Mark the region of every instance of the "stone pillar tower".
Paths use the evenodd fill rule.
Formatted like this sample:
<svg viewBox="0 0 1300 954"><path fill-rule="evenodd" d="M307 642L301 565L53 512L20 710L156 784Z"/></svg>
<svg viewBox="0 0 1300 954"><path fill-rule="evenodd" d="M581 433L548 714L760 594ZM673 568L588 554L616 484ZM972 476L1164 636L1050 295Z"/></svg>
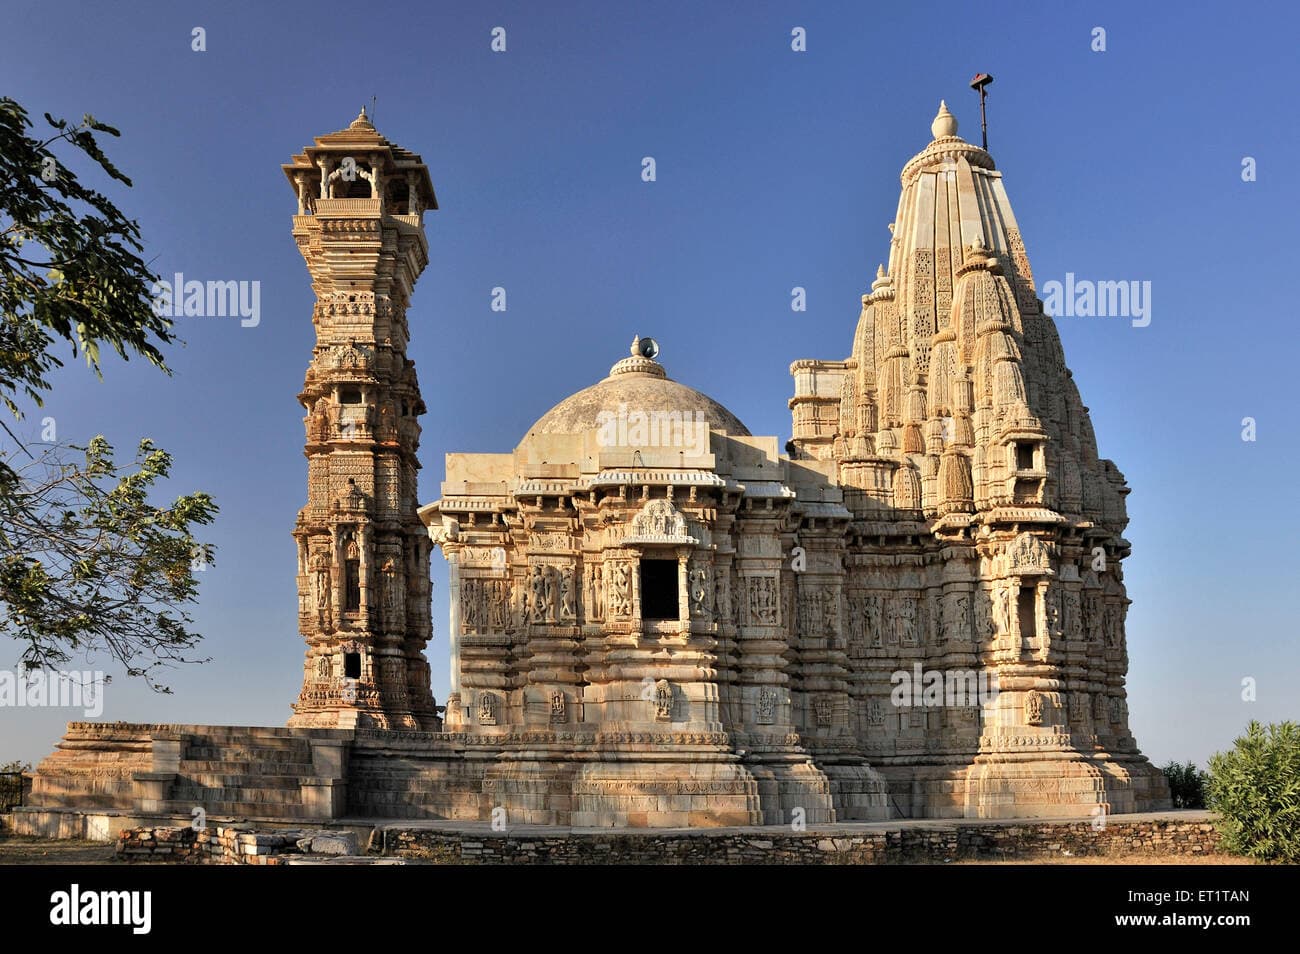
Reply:
<svg viewBox="0 0 1300 954"><path fill-rule="evenodd" d="M429 259L422 212L438 207L428 171L419 156L390 143L376 131L364 110L346 129L319 138L283 168L298 197L292 232L309 270L316 299L312 318L317 337L299 400L305 409L308 502L297 518L299 627L307 643L303 685L290 726L437 730L439 726L424 649L431 636L429 559L430 543L417 514L419 416L425 412L413 363L405 356L410 334L405 313L416 281Z"/></svg>

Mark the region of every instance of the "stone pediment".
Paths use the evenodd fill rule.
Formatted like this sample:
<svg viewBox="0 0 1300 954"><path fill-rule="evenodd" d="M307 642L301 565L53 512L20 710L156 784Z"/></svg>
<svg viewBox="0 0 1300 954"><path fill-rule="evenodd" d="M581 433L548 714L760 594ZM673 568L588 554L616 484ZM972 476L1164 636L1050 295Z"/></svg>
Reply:
<svg viewBox="0 0 1300 954"><path fill-rule="evenodd" d="M369 350L354 343L346 345L335 345L331 347L323 362L328 367L344 370L364 371L370 368L372 361L372 355Z"/></svg>
<svg viewBox="0 0 1300 954"><path fill-rule="evenodd" d="M632 519L629 534L622 542L626 544L655 544L696 545L699 540L689 535L687 521L668 499L650 500Z"/></svg>
<svg viewBox="0 0 1300 954"><path fill-rule="evenodd" d="M1027 532L1018 535L1012 542L1006 552L1007 571L1014 575L1052 575L1051 556L1045 544L1036 536Z"/></svg>

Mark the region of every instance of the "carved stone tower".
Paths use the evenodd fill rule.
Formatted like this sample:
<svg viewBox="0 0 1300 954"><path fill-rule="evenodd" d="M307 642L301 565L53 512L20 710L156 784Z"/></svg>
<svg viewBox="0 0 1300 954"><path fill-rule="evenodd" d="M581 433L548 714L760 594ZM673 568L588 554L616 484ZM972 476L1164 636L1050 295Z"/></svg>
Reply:
<svg viewBox="0 0 1300 954"><path fill-rule="evenodd" d="M888 783L894 810L913 817L1043 817L1157 810L1170 805L1164 776L1139 752L1128 719L1125 563L1129 555L1125 479L1113 462L1100 457L1089 414L1069 370L1055 323L1038 297L1026 248L1002 178L989 152L957 136L957 120L941 102L929 145L905 164L887 259L864 297L849 358L838 361L805 360L794 363L793 446L799 473L823 473L837 484L850 515L842 546L851 667L848 679L863 752ZM965 674L985 682L974 703L949 692L939 704L896 689L908 671L941 675L948 686Z"/></svg>
<svg viewBox="0 0 1300 954"><path fill-rule="evenodd" d="M406 356L409 333L405 310L429 255L421 215L438 207L428 171L420 157L389 142L376 131L363 110L347 129L318 138L283 169L298 194L292 233L309 268L316 297L313 318L317 338L299 399L305 409L308 502L297 518L299 627L307 643L303 685L290 726L439 729L424 649L431 636L429 559L430 543L417 514L419 416L425 412L413 363Z"/></svg>

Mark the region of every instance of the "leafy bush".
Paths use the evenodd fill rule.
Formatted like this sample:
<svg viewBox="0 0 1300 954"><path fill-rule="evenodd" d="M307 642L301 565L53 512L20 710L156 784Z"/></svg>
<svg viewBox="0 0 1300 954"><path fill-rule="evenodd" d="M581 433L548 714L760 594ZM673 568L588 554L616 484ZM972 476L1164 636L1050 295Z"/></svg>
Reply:
<svg viewBox="0 0 1300 954"><path fill-rule="evenodd" d="M1181 764L1172 761L1161 768L1168 782L1171 794L1173 809L1202 809L1206 807L1204 788L1208 778L1207 773L1198 770L1191 761Z"/></svg>
<svg viewBox="0 0 1300 954"><path fill-rule="evenodd" d="M1218 824L1225 850L1259 859L1293 863L1300 862L1300 724L1291 721L1265 726L1252 720L1245 735L1237 739L1232 750L1216 754L1210 758L1207 797L1209 807L1219 814Z"/></svg>

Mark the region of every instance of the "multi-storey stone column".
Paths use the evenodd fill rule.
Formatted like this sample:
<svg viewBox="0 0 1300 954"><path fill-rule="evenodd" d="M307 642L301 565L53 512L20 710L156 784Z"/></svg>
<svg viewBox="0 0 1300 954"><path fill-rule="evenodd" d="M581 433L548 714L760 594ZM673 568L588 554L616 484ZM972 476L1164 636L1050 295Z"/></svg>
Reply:
<svg viewBox="0 0 1300 954"><path fill-rule="evenodd" d="M846 526L851 514L838 503L820 502L794 505L799 518L797 571L792 567L796 591L794 618L785 624L799 672L795 695L800 705L794 719L803 743L832 782L838 820L888 817L885 782L867 766L860 742L851 728L850 665L844 633L843 606L844 557Z"/></svg>
<svg viewBox="0 0 1300 954"><path fill-rule="evenodd" d="M789 663L791 623L789 606L783 606L783 577L789 573L782 532L788 521L791 497L784 489L772 488L776 496L745 498L736 516L735 533L736 549L733 601L737 624L736 659L738 688L743 703L745 732L736 734L745 756L745 766L758 782L766 824L784 824L800 818L812 824L836 821L834 796L826 774L814 763L799 734Z"/></svg>
<svg viewBox="0 0 1300 954"><path fill-rule="evenodd" d="M523 608L519 642L513 647L519 674L519 690L512 701L513 722L524 725L561 727L573 723L581 710L580 645L580 603L582 596L581 538L573 534L578 517L558 485L544 480L522 485L515 491L516 503L525 532L521 554L524 576L520 604Z"/></svg>
<svg viewBox="0 0 1300 954"><path fill-rule="evenodd" d="M418 156L392 144L378 134L363 112L347 129L321 137L283 167L299 199L292 232L308 266L316 299L312 318L317 335L300 400L307 413L308 504L300 511L294 533L299 551L300 630L307 642L303 687L289 724L305 726L435 729L439 726L423 651L430 638L428 540L417 514L418 418L425 411L413 363L405 356L410 334L405 313L417 278L429 260L421 210L437 206L427 169Z"/></svg>

